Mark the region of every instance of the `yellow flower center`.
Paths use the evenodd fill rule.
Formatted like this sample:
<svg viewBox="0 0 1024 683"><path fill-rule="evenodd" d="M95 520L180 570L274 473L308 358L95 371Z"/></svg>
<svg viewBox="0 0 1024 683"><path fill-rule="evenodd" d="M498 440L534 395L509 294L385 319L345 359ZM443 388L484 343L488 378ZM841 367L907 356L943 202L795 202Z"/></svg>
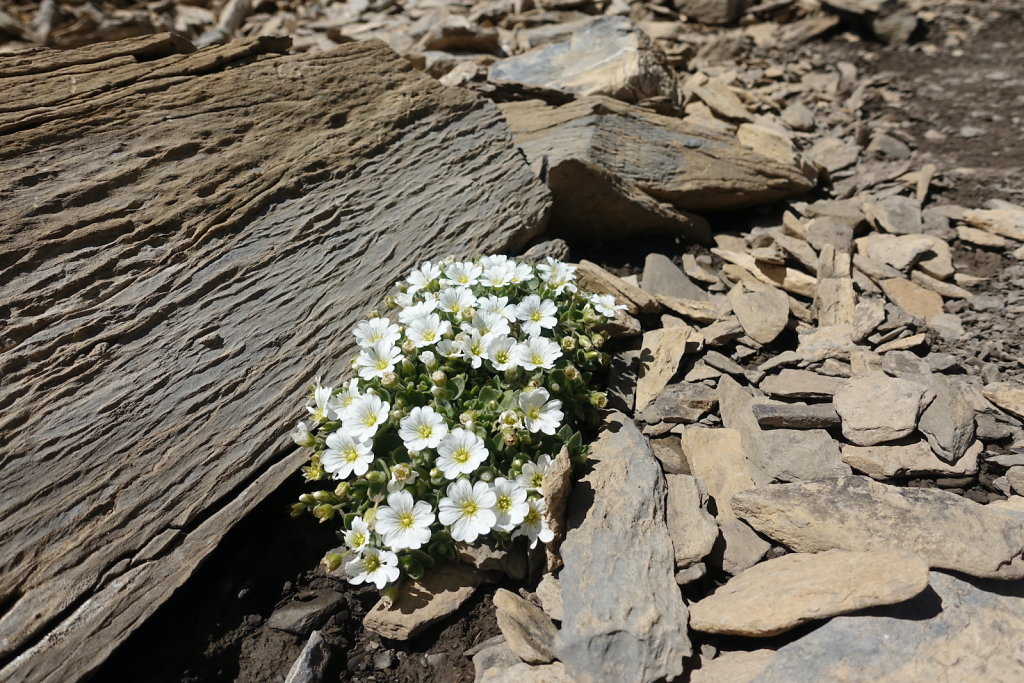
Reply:
<svg viewBox="0 0 1024 683"><path fill-rule="evenodd" d="M367 413L363 419L363 424L368 427L371 427L377 424L377 418L376 414L372 413Z"/></svg>
<svg viewBox="0 0 1024 683"><path fill-rule="evenodd" d="M407 512L398 516L397 520L397 524L402 528L407 529L414 527L414 518L412 514Z"/></svg>
<svg viewBox="0 0 1024 683"><path fill-rule="evenodd" d="M538 365L543 365L545 361L544 357L539 353L534 353L531 357L531 364Z"/></svg>
<svg viewBox="0 0 1024 683"><path fill-rule="evenodd" d="M470 453L468 449L462 448L454 451L452 455L452 459L457 463L462 464L466 463L470 458Z"/></svg>
<svg viewBox="0 0 1024 683"><path fill-rule="evenodd" d="M387 369L389 363L388 359L384 358L380 358L376 361L375 368L382 371Z"/></svg>
<svg viewBox="0 0 1024 683"><path fill-rule="evenodd" d="M543 481L543 473L537 472L532 475L531 480L531 486L534 488L541 488Z"/></svg>
<svg viewBox="0 0 1024 683"><path fill-rule="evenodd" d="M378 556L374 555L367 555L363 561L366 573L370 573L374 572L380 568L382 563Z"/></svg>
<svg viewBox="0 0 1024 683"><path fill-rule="evenodd" d="M467 500L461 504L461 508L464 516L475 516L479 509L479 507L476 502L471 500Z"/></svg>
<svg viewBox="0 0 1024 683"><path fill-rule="evenodd" d="M542 313L539 311L533 311L530 316L531 321L536 322L540 322L543 317Z"/></svg>
<svg viewBox="0 0 1024 683"><path fill-rule="evenodd" d="M426 439L431 437L434 428L430 425L421 425L417 431L418 436L423 439Z"/></svg>
<svg viewBox="0 0 1024 683"><path fill-rule="evenodd" d="M510 496L499 496L496 504L498 509L503 512L507 512L511 509L512 505L512 501Z"/></svg>
<svg viewBox="0 0 1024 683"><path fill-rule="evenodd" d="M433 330L425 330L422 335L424 341L433 341L436 336L436 332Z"/></svg>
<svg viewBox="0 0 1024 683"><path fill-rule="evenodd" d="M528 414L530 418L535 420L539 418L541 414L540 408L536 406L529 408Z"/></svg>
<svg viewBox="0 0 1024 683"><path fill-rule="evenodd" d="M355 447L350 447L343 452L343 457L346 462L351 464L357 461L359 457L359 453Z"/></svg>
<svg viewBox="0 0 1024 683"><path fill-rule="evenodd" d="M356 532L352 537L352 547L357 548L361 547L365 544L366 540L365 534L360 532Z"/></svg>
<svg viewBox="0 0 1024 683"><path fill-rule="evenodd" d="M524 524L539 524L541 520L539 512L534 508L530 508L529 512L528 512L524 521Z"/></svg>

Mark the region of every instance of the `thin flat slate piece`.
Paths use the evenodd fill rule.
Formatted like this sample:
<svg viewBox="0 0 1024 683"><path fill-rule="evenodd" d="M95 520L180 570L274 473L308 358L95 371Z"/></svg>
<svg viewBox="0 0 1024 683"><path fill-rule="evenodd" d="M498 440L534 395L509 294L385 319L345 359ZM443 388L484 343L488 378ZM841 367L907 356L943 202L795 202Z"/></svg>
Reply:
<svg viewBox="0 0 1024 683"><path fill-rule="evenodd" d="M0 57L0 136L0 298L7 323L0 338L0 519L4 519L0 559L0 680L69 681L86 676L182 583L231 526L295 470L302 458L285 437L313 374L337 383L352 349L349 332L356 319L381 303L392 281L425 259L515 248L542 229L550 198L515 148L497 108L467 91L442 87L378 42L348 44L329 52L278 57L288 40L255 38L192 53L165 35L101 53L86 47L82 63L67 66L75 52L33 52L43 66L35 70L25 57ZM66 87L69 69L77 73L77 89Z"/></svg>
<svg viewBox="0 0 1024 683"><path fill-rule="evenodd" d="M559 577L564 611L558 656L574 680L630 682L669 679L682 673L684 659L692 650L686 635L687 611L674 578L675 557L666 519L666 480L644 437L628 417L612 412L599 439L593 444L590 457L594 467L575 488L570 500L567 523L570 530L561 548L564 566Z"/></svg>

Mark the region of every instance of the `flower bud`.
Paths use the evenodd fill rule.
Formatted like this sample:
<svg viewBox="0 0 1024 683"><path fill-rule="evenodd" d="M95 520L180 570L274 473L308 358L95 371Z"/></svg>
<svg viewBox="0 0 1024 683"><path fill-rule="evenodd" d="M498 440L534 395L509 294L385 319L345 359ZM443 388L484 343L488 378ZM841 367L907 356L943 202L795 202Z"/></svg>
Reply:
<svg viewBox="0 0 1024 683"><path fill-rule="evenodd" d="M595 348L599 349L603 346L605 342L605 338L600 333L595 333L592 337L592 342Z"/></svg>
<svg viewBox="0 0 1024 683"><path fill-rule="evenodd" d="M398 581L387 586L381 591L381 595L380 599L383 607L390 608L398 596L399 586Z"/></svg>
<svg viewBox="0 0 1024 683"><path fill-rule="evenodd" d="M395 387L398 383L398 375L393 372L387 372L382 376L381 381L382 386L387 388L391 388Z"/></svg>
<svg viewBox="0 0 1024 683"><path fill-rule="evenodd" d="M327 553L322 559L320 564L328 574L335 571L342 565L344 558L341 554L335 553Z"/></svg>
<svg viewBox="0 0 1024 683"><path fill-rule="evenodd" d="M461 414L459 418L460 422L465 429L471 430L474 424L475 420L475 413L472 411L468 411Z"/></svg>
<svg viewBox="0 0 1024 683"><path fill-rule="evenodd" d="M423 352L419 356L419 360L429 370L433 371L439 366L439 362L436 356L433 352L428 350Z"/></svg>
<svg viewBox="0 0 1024 683"><path fill-rule="evenodd" d="M561 391L561 388L559 384L555 382L552 382L549 386L550 390L557 393L557 392Z"/></svg>
<svg viewBox="0 0 1024 683"><path fill-rule="evenodd" d="M352 358L349 362L350 367L355 368L357 367L357 358Z"/></svg>
<svg viewBox="0 0 1024 683"><path fill-rule="evenodd" d="M567 380L571 381L575 381L580 378L580 374L579 370L572 365L570 365L565 368L564 373Z"/></svg>
<svg viewBox="0 0 1024 683"><path fill-rule="evenodd" d="M574 338L570 336L566 336L561 339L560 345L562 349L568 351L574 350L576 346L576 342Z"/></svg>
<svg viewBox="0 0 1024 683"><path fill-rule="evenodd" d="M336 511L332 505L326 504L315 505L312 511L312 513L321 523L330 520L334 515Z"/></svg>
<svg viewBox="0 0 1024 683"><path fill-rule="evenodd" d="M414 352L416 348L415 344L411 339L407 339L401 344L401 348L403 352L408 354Z"/></svg>
<svg viewBox="0 0 1024 683"><path fill-rule="evenodd" d="M385 304L388 309L393 309L399 307L396 298L390 295L385 298Z"/></svg>
<svg viewBox="0 0 1024 683"><path fill-rule="evenodd" d="M414 363L408 358L403 358L400 363L401 370L404 374L409 375L415 372L416 367Z"/></svg>
<svg viewBox="0 0 1024 683"><path fill-rule="evenodd" d="M386 475L378 470L371 470L364 475L365 479L372 484L378 484L382 483L386 481Z"/></svg>
<svg viewBox="0 0 1024 683"><path fill-rule="evenodd" d="M320 490L313 493L313 498L319 503L336 504L337 502L333 493L324 490Z"/></svg>
<svg viewBox="0 0 1024 683"><path fill-rule="evenodd" d="M347 482L340 482L335 489L334 494L337 497L342 501L346 499L348 495L349 485Z"/></svg>
<svg viewBox="0 0 1024 683"><path fill-rule="evenodd" d="M410 555L405 555L399 558L399 565L409 577L415 580L421 578L424 573L423 565L414 557Z"/></svg>
<svg viewBox="0 0 1024 683"><path fill-rule="evenodd" d="M302 503L298 503L291 504L291 511L290 513L291 517L300 517L306 512L307 506Z"/></svg>
<svg viewBox="0 0 1024 683"><path fill-rule="evenodd" d="M593 348L593 344L590 338L586 336L581 335L579 339L579 344L581 348L585 350L589 350Z"/></svg>
<svg viewBox="0 0 1024 683"><path fill-rule="evenodd" d="M591 404L595 407L602 409L606 407L608 402L607 395L603 392L591 392L588 397Z"/></svg>
<svg viewBox="0 0 1024 683"><path fill-rule="evenodd" d="M317 502L313 495L308 493L303 493L298 497L299 502L305 505L310 506L315 505Z"/></svg>
<svg viewBox="0 0 1024 683"><path fill-rule="evenodd" d="M488 468L478 470L478 480L486 483L490 483L494 481L495 477L494 471Z"/></svg>
<svg viewBox="0 0 1024 683"><path fill-rule="evenodd" d="M315 442L315 438L304 421L299 421L291 433L291 437L294 443L301 447L312 447Z"/></svg>
<svg viewBox="0 0 1024 683"><path fill-rule="evenodd" d="M510 430L502 432L502 438L505 445L509 447L513 447L519 444L519 438L515 431Z"/></svg>
<svg viewBox="0 0 1024 683"><path fill-rule="evenodd" d="M486 409L490 411L494 411L498 409L499 405L497 402L492 400L493 401L489 401L486 405Z"/></svg>
<svg viewBox="0 0 1024 683"><path fill-rule="evenodd" d="M520 473L525 464L526 460L520 457L518 457L513 460L512 465L513 470Z"/></svg>
<svg viewBox="0 0 1024 683"><path fill-rule="evenodd" d="M431 375L431 380L435 385L439 387L444 386L447 382L447 375L443 371L437 370L439 371L434 371Z"/></svg>
<svg viewBox="0 0 1024 683"><path fill-rule="evenodd" d="M431 395L436 399L440 399L446 392L442 387L438 386L434 386L430 388Z"/></svg>
<svg viewBox="0 0 1024 683"><path fill-rule="evenodd" d="M599 357L599 361L602 366L609 366L611 362L611 355L605 352L602 352Z"/></svg>

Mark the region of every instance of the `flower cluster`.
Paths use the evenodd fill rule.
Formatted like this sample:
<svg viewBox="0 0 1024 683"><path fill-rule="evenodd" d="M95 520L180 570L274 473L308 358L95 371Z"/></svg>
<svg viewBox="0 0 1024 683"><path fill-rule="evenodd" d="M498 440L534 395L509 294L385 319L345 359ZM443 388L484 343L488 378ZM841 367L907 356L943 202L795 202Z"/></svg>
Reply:
<svg viewBox="0 0 1024 683"><path fill-rule="evenodd" d="M307 419L298 423L292 435L296 443L314 450L305 471L307 480L339 479L336 489L301 495L293 513L310 512L322 521L340 518L345 551L324 558L330 569L343 568L351 583L374 583L379 589L397 581L403 573L416 578L435 564L456 557L455 542L470 543L486 538L501 546L523 536L531 546L551 540L542 490L543 476L563 446L576 459L584 452L579 429L593 420L607 398L590 386L596 369L607 362L598 331L619 308L612 296L582 293L575 284L575 267L550 258L536 266L498 255L466 261L425 262L412 272L388 302L395 317L375 313L354 328L359 351L352 364L357 376L340 388L314 384Z"/></svg>

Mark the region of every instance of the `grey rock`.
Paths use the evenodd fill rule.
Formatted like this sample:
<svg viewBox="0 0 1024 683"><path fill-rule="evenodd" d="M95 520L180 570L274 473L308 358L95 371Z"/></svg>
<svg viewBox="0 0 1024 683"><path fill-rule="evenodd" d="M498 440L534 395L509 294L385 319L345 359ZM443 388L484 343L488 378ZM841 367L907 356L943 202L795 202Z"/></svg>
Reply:
<svg viewBox="0 0 1024 683"><path fill-rule="evenodd" d="M774 482L789 482L845 475L852 473L850 467L842 461L839 445L826 431L819 429L794 430L790 429L773 429L763 431L759 437L758 447L763 468L768 477Z"/></svg>
<svg viewBox="0 0 1024 683"><path fill-rule="evenodd" d="M701 579L707 574L707 566L702 562L690 566L684 569L677 571L675 577L676 583L681 586L688 584Z"/></svg>
<svg viewBox="0 0 1024 683"><path fill-rule="evenodd" d="M651 405L646 408L639 417L648 424L654 424L661 421L677 423L690 423L697 422L705 413L716 405L718 400L716 391L701 383L682 382L668 385L658 396Z"/></svg>
<svg viewBox="0 0 1024 683"><path fill-rule="evenodd" d="M664 438L653 438L649 439L652 451L661 464L664 471L669 474L690 474L689 466L683 453L679 438L671 435Z"/></svg>
<svg viewBox="0 0 1024 683"><path fill-rule="evenodd" d="M794 102L781 111L781 119L788 125L795 130L800 131L809 131L814 129L815 123L814 113L808 108L800 102Z"/></svg>
<svg viewBox="0 0 1024 683"><path fill-rule="evenodd" d="M761 344L771 343L785 328L790 314L790 300L788 295L782 290L766 286L764 289L753 291L740 284L730 292L728 299L739 322L748 336Z"/></svg>
<svg viewBox="0 0 1024 683"><path fill-rule="evenodd" d="M450 563L426 573L422 579L408 581L401 585L398 594L390 606L383 600L366 614L362 623L367 629L386 638L397 640L406 640L418 634L428 627L453 613L474 594L483 577L477 570L460 563Z"/></svg>
<svg viewBox="0 0 1024 683"><path fill-rule="evenodd" d="M961 389L961 383L957 378L939 374L930 374L913 377L930 388L935 394L935 398L921 414L917 428L925 435L935 454L947 462L955 463L964 455L974 442L976 430L974 410Z"/></svg>
<svg viewBox="0 0 1024 683"><path fill-rule="evenodd" d="M809 399L807 398L830 399L849 381L845 378L825 376L814 372L803 370L783 369L780 373L766 377L760 384L760 389L772 397Z"/></svg>
<svg viewBox="0 0 1024 683"><path fill-rule="evenodd" d="M749 683L757 679L758 675L764 670L775 655L775 651L768 649L760 649L751 651L740 650L720 653L715 658L708 661L702 661L700 668L691 673L690 683Z"/></svg>
<svg viewBox="0 0 1024 683"><path fill-rule="evenodd" d="M285 678L285 683L319 683L323 680L330 656L330 647L319 631L312 631L304 647L290 668Z"/></svg>
<svg viewBox="0 0 1024 683"><path fill-rule="evenodd" d="M487 677L492 677L498 672L504 671L522 663L518 656L514 653L505 641L504 636L497 636L481 644L485 646L472 654L467 653L472 659L475 674L474 679L475 683L479 683Z"/></svg>
<svg viewBox="0 0 1024 683"><path fill-rule="evenodd" d="M806 225L805 240L817 251L821 251L827 244L832 246L838 251L850 253L857 226L863 223L863 217L857 220L851 220L843 217L829 216L822 216L811 219Z"/></svg>
<svg viewBox="0 0 1024 683"><path fill-rule="evenodd" d="M498 83L516 83L572 93L579 96L604 95L634 103L650 97L665 97L671 102L678 102L678 91L675 77L668 65L666 57L637 25L625 17L606 16L595 18L577 29L560 41L551 43L522 54L497 61L489 67L489 80Z"/></svg>
<svg viewBox="0 0 1024 683"><path fill-rule="evenodd" d="M608 388L609 408L632 413L634 408L637 377L639 373L641 351L638 349L621 351L612 355L609 371Z"/></svg>
<svg viewBox="0 0 1024 683"><path fill-rule="evenodd" d="M796 429L826 429L840 426L840 418L832 403L811 404L771 402L772 403L756 403L751 407L760 427Z"/></svg>
<svg viewBox="0 0 1024 683"><path fill-rule="evenodd" d="M546 664L554 660L557 630L549 617L538 607L532 603L505 589L498 589L493 598L498 625L508 646L522 661L532 664Z"/></svg>
<svg viewBox="0 0 1024 683"><path fill-rule="evenodd" d="M958 477L975 475L978 470L978 457L982 450L982 443L978 442L953 464L939 459L925 440L916 440L906 443L862 447L848 445L842 446L842 461L857 470L875 479L887 479L897 477Z"/></svg>
<svg viewBox="0 0 1024 683"><path fill-rule="evenodd" d="M926 235L903 235L899 236L877 233L857 239L858 248L867 256L890 266L901 272L907 272L922 259L933 256L934 237Z"/></svg>
<svg viewBox="0 0 1024 683"><path fill-rule="evenodd" d="M687 612L674 577L674 555L667 526L664 521L666 485L661 469L643 436L626 416L615 412L606 420L606 427L591 448L592 469L575 488L570 504L568 519L569 531L562 546L564 567L560 575L564 613L558 656L570 676L578 680L650 681L682 674L682 662L692 651L681 624L687 623ZM623 530L634 531L628 552L623 552ZM612 584L617 590L606 590Z"/></svg>
<svg viewBox="0 0 1024 683"><path fill-rule="evenodd" d="M538 584L536 591L537 596L545 613L552 619L556 621L562 621L564 617L564 613L559 580L550 573L545 573Z"/></svg>
<svg viewBox="0 0 1024 683"><path fill-rule="evenodd" d="M333 590L324 590L318 592L312 599L303 601L294 601L275 610L267 620L266 625L273 629L290 633L304 638L324 623L343 600L343 596Z"/></svg>
<svg viewBox="0 0 1024 683"><path fill-rule="evenodd" d="M919 234L923 231L923 224L919 202L912 198L895 195L887 197L879 202L870 205L870 211L878 227L888 233L896 235Z"/></svg>
<svg viewBox="0 0 1024 683"><path fill-rule="evenodd" d="M1006 479L1014 493L1018 495L1024 496L1024 466L1018 465L1009 468L1005 474Z"/></svg>
<svg viewBox="0 0 1024 683"><path fill-rule="evenodd" d="M1024 668L1024 651L1019 634L1024 631L1024 582L968 581L939 572L931 572L929 589L906 603L874 609L868 614L837 617L809 634L779 649L756 679L765 683L805 683L834 680L869 681L891 680L936 681L950 680L1013 681Z"/></svg>
<svg viewBox="0 0 1024 683"><path fill-rule="evenodd" d="M835 394L834 404L842 420L842 429L844 436L856 445L868 446L904 438L915 430L921 412L934 400L934 393L928 387L916 382L890 377L880 372L873 372L866 375L852 378Z"/></svg>
<svg viewBox="0 0 1024 683"><path fill-rule="evenodd" d="M876 37L886 44L895 45L905 44L909 42L917 28L919 20L914 14L896 13L874 18L871 22L871 28Z"/></svg>
<svg viewBox="0 0 1024 683"><path fill-rule="evenodd" d="M1024 524L952 493L937 489L895 487L861 476L846 477L788 484L774 484L735 493L730 504L734 512L764 535L798 552L819 552L830 549L863 550L898 548L917 553L933 568L948 569L979 577L1012 579L1024 577Z"/></svg>
<svg viewBox="0 0 1024 683"><path fill-rule="evenodd" d="M770 477L766 474L760 451L760 439L762 431L753 413L752 406L755 402L754 397L729 376L722 376L719 381L718 389L719 403L719 411L724 425L727 429L735 431L740 439L741 457L746 463L738 471L746 473L756 486L770 481ZM719 503L719 509L728 505L728 501ZM713 496L715 492L706 481ZM695 475L701 476L698 471L693 470Z"/></svg>
<svg viewBox="0 0 1024 683"><path fill-rule="evenodd" d="M707 559L707 564L731 575L737 575L758 563L771 548L771 544L762 539L750 526L738 519L726 519L720 521L720 535Z"/></svg>
<svg viewBox="0 0 1024 683"><path fill-rule="evenodd" d="M704 353L702 359L705 364L715 369L733 376L738 377L746 378L750 372L731 359L716 351L709 350Z"/></svg>
<svg viewBox="0 0 1024 683"><path fill-rule="evenodd" d="M527 560L525 549L520 545L515 545L507 550L501 550L488 542L478 542L473 544L456 543L456 548L460 561L482 571L498 571L515 580L525 579L528 571Z"/></svg>
<svg viewBox="0 0 1024 683"><path fill-rule="evenodd" d="M874 332L885 320L885 302L881 299L868 299L862 298L855 307L852 338L854 342L860 343Z"/></svg>
<svg viewBox="0 0 1024 683"><path fill-rule="evenodd" d="M719 534L715 519L708 511L708 492L700 481L694 477L676 474L665 474L668 488L666 514L666 519L675 554L676 569L684 569L699 562L710 553Z"/></svg>
<svg viewBox="0 0 1024 683"><path fill-rule="evenodd" d="M687 275L669 259L662 254L650 253L646 258L641 280L641 288L653 295L661 294L678 298L700 301L709 301L710 297L706 291L691 281Z"/></svg>
<svg viewBox="0 0 1024 683"><path fill-rule="evenodd" d="M673 4L679 13L685 15L688 19L705 24L716 25L728 24L737 20L741 15L745 7L745 0L673 0Z"/></svg>
<svg viewBox="0 0 1024 683"><path fill-rule="evenodd" d="M568 675L566 668L560 661L545 665L532 665L524 663L516 664L507 669L494 669L486 671L478 683L574 683L574 679Z"/></svg>
<svg viewBox="0 0 1024 683"><path fill-rule="evenodd" d="M550 257L562 261L568 261L570 256L570 249L568 244L563 239L557 238L546 239L533 245L526 250L520 258L535 262L541 262Z"/></svg>

